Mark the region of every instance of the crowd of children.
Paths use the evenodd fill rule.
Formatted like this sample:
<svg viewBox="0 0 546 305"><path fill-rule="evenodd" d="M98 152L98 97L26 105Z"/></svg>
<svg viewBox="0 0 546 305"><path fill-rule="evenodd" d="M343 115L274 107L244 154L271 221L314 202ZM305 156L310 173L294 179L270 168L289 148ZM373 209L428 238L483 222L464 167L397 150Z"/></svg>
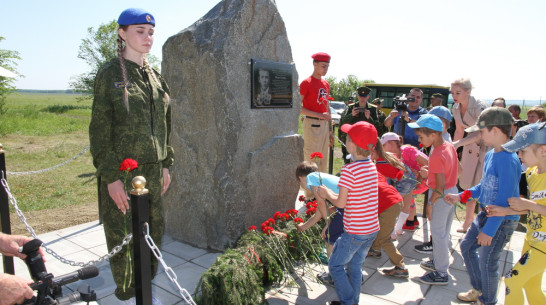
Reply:
<svg viewBox="0 0 546 305"><path fill-rule="evenodd" d="M320 279L334 285L339 299L330 304L358 304L362 279L362 265L366 257L381 257L383 248L394 267L379 270L385 276L404 278L409 276L403 257L393 243L409 215L409 211L414 195L428 189L429 204L427 213L432 234L430 244L416 246L416 250L430 249L431 258L421 262L420 266L429 272L414 279L419 282L432 285L448 285L449 251L451 226L455 212L455 204L461 201L474 200L479 204L480 210L461 242L461 252L469 275L472 289L457 294L457 299L478 304L497 304L497 291L501 278L499 271L500 255L518 224L519 214L528 214L529 226L521 259L506 276L506 304L523 304L524 292L530 304L546 304L546 298L541 286L542 275L546 266L546 228L542 226L546 208L546 136L545 123L530 124L519 129L513 140L509 141L514 121L509 111L499 107L489 107L481 113L475 125L467 128L467 132L479 131L484 143L493 149L486 153L482 178L478 184L461 193L457 187L458 175L461 170L456 151L447 132L448 123L452 118L449 110L440 105L407 126L414 129L422 146L430 149L429 157L416 147L403 145L400 138L395 133L385 133L379 140L375 127L366 121L342 125L341 130L347 133L346 148L353 158L351 162L342 167L340 177L320 173L308 160L299 166L296 174L302 187L308 191L307 195L317 200L319 212L297 228L303 231L324 218L327 222L323 232L329 255L329 274L321 274ZM530 192L530 200L520 198L519 185L522 161L528 168L526 174Z"/></svg>

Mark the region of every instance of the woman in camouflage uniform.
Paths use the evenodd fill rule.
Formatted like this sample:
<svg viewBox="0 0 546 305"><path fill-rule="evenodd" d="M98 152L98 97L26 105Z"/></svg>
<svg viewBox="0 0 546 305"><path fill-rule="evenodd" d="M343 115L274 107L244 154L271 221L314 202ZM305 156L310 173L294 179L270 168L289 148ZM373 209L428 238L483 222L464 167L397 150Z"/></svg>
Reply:
<svg viewBox="0 0 546 305"><path fill-rule="evenodd" d="M160 247L164 224L161 196L167 189L170 183L169 167L173 164L173 150L169 143L169 136L171 129L171 111L167 85L159 73L152 69L145 58L150 51L153 44L155 21L151 14L141 9L128 9L122 12L118 20L118 57L102 66L96 76L94 87L94 98L89 133L93 163L97 170L100 186L101 214L103 221L108 250L121 243L132 227L127 192L131 187L131 181L134 176L140 175L145 177L150 194L150 234L156 244ZM110 259L110 265L117 288L115 294L122 304L134 304L135 300L134 280L131 272L127 272L132 266L131 254L128 247L124 247L121 252ZM120 170L120 163L128 158L138 161L138 168L130 172ZM157 272L157 262L154 257L152 264L152 276ZM161 304L155 297L153 304Z"/></svg>

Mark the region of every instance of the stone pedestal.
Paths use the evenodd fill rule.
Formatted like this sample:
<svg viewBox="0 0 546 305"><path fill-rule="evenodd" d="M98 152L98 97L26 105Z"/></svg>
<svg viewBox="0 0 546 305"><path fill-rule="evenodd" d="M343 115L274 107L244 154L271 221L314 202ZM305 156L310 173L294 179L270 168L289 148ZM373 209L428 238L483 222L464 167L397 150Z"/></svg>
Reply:
<svg viewBox="0 0 546 305"><path fill-rule="evenodd" d="M175 164L171 170L172 184L165 196L166 232L174 238L200 247L222 250L237 239L251 225L259 226L277 210L284 211L293 207L299 186L295 177L295 168L303 159L303 139L297 133L301 105L295 68L292 78L294 99L292 108L251 109L251 83L250 62L252 58L288 63L293 62L285 27L274 2L269 0L227 0L221 2L193 25L169 38L163 47L162 73L170 87L173 106L173 128L171 142L175 150Z"/></svg>

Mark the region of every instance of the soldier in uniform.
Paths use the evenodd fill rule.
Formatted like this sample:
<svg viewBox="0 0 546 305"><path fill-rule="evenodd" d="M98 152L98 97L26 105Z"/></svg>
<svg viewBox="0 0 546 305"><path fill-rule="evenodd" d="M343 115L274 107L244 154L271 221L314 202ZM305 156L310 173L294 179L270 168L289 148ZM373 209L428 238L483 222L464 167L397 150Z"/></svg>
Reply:
<svg viewBox="0 0 546 305"><path fill-rule="evenodd" d="M140 9L128 9L122 12L118 20L118 57L103 65L98 72L94 84L94 98L89 133L93 163L97 170L102 216L108 251L121 244L124 237L132 231L132 222L127 193L131 188L131 179L139 174L147 179L146 187L150 193L150 216L149 223L150 235L156 244L160 247L164 224L161 196L167 189L170 183L169 167L173 164L174 151L169 144L169 136L171 129L171 106L168 93L168 86L158 72L151 68L146 59L146 54L150 52L153 43L155 22L154 17L147 11ZM127 271L133 269L130 248L126 246L110 259L110 267L117 287L115 293L121 304L135 304L135 289L132 273ZM129 158L138 162L138 168L129 172L120 169L120 163ZM157 260L152 256L152 276L156 276ZM162 303L154 297L153 304L157 305Z"/></svg>
<svg viewBox="0 0 546 305"><path fill-rule="evenodd" d="M374 125L378 130L378 119L377 114L376 107L369 105L368 101L370 97L371 88L365 87L359 87L357 91L358 102L348 105L348 106L342 115L340 121L340 126L344 124L353 124L360 121L365 121ZM338 136L341 141L346 142L346 133L342 132L341 127L338 131ZM351 161L346 159L348 153L345 147L342 145L343 156L345 163L349 163Z"/></svg>
<svg viewBox="0 0 546 305"><path fill-rule="evenodd" d="M369 104L371 107L375 106L377 110L377 115L378 123L377 125L378 137L380 137L385 133L389 130L388 129L384 124L386 117L385 113L382 110L382 104L384 100L379 98L374 98Z"/></svg>

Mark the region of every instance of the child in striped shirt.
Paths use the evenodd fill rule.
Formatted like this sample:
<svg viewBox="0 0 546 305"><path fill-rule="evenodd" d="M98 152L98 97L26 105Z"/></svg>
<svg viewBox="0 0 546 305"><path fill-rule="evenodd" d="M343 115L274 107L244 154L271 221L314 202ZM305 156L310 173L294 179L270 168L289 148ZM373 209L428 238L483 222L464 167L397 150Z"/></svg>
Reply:
<svg viewBox="0 0 546 305"><path fill-rule="evenodd" d="M352 154L354 161L342 167L339 185L339 195L324 186L317 187L316 191L320 197L326 198L337 207L345 209L343 221L344 232L336 241L329 262L329 271L335 284L335 288L340 301L334 301L329 304L358 304L362 279L362 265L371 246L376 237L379 230L378 211L378 179L376 167L370 159L370 155L375 146L377 138L377 131L372 124L362 121L352 125L348 124L341 125L341 130L347 134L346 145L348 152Z"/></svg>

